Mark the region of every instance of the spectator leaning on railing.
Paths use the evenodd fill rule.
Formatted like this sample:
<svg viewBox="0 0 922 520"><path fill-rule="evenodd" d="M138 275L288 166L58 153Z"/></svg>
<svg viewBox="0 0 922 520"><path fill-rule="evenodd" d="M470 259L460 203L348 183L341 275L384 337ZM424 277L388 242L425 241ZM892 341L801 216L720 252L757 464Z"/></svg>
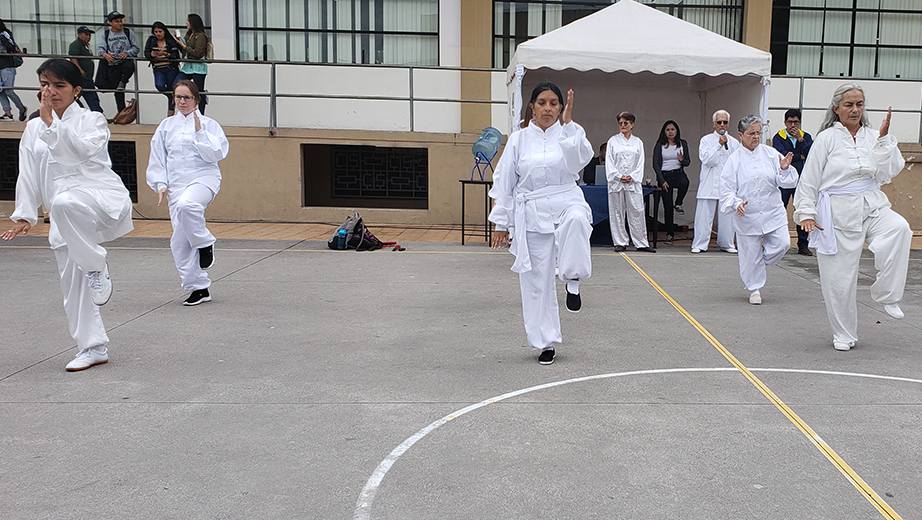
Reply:
<svg viewBox="0 0 922 520"><path fill-rule="evenodd" d="M135 62L126 58L139 56L140 48L135 34L124 26L125 15L113 10L106 17L110 28L104 32L97 45L96 54L104 58L106 62L101 63L96 76L96 86L105 89L115 89L115 100L119 112L125 108L125 97L124 90L128 81L135 72Z"/></svg>
<svg viewBox="0 0 922 520"><path fill-rule="evenodd" d="M102 113L103 111L100 105L98 96L95 91L89 91L86 89L95 89L95 85L93 81L93 76L95 68L95 64L92 58L93 54L90 50L89 46L92 36L95 32L84 26L80 26L77 30L77 39L71 42L68 51L68 56L86 56L86 58L73 57L69 60L76 65L80 70L83 79L81 95L86 102L89 109L93 111Z"/></svg>

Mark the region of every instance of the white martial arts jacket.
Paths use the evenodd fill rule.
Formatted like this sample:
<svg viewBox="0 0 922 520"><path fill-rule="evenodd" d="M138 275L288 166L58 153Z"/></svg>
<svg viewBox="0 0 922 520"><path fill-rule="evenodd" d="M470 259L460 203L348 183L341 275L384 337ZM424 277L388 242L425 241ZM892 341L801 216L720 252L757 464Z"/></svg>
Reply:
<svg viewBox="0 0 922 520"><path fill-rule="evenodd" d="M64 191L78 190L92 197L109 216L119 222L113 227L101 227L96 236L100 242L113 240L131 231L133 227L130 216L132 205L129 192L120 178L112 169L108 151L110 133L104 115L80 107L77 103L72 103L60 118L53 111L53 123L48 127L39 117L29 121L21 138L19 150L19 175L16 186L15 210L10 217L13 221L24 220L35 226L38 220L38 208L42 203L49 211L56 196ZM53 249L65 245L52 218L48 241Z"/></svg>
<svg viewBox="0 0 922 520"><path fill-rule="evenodd" d="M606 176L610 193L624 190L638 193L642 193L643 170L645 159L643 143L637 136L633 135L628 139L619 133L611 137L607 143L606 160ZM628 183L623 183L620 178L625 175L630 175L632 180Z"/></svg>
<svg viewBox="0 0 922 520"><path fill-rule="evenodd" d="M206 186L216 195L219 190L222 177L218 165L228 154L229 144L221 126L214 120L198 113L202 129L196 133L194 114L199 111L197 110L184 117L178 110L176 114L163 120L158 127L151 141L150 157L146 175L148 184L156 193L166 186L171 191L180 191L190 184L200 184Z"/></svg>
<svg viewBox="0 0 922 520"><path fill-rule="evenodd" d="M798 180L797 170L789 165L787 169L781 170L779 162L781 156L777 150L764 144L760 144L752 151L742 146L729 157L720 176L720 209L725 213L734 215L734 229L737 234L748 235L764 235L787 225L787 214L783 204L779 188L794 188ZM747 200L744 217L737 214L738 206Z"/></svg>
<svg viewBox="0 0 922 520"><path fill-rule="evenodd" d="M556 225L560 223L564 212L573 205L584 206L587 215L591 215L591 211L577 183L580 173L593 157L593 151L582 127L573 121L562 126L558 121L544 132L532 120L527 127L510 135L500 160L493 174L493 186L488 194L496 201L488 219L495 224L498 232L514 228L517 234L512 243L511 252L517 257L513 271L523 272L531 268L523 232L554 233Z"/></svg>
<svg viewBox="0 0 922 520"><path fill-rule="evenodd" d="M698 150L701 167L697 194L696 199L719 199L720 181L720 175L727 160L732 153L741 148L739 141L727 133L727 149L719 143L720 134L715 131L700 140Z"/></svg>
<svg viewBox="0 0 922 520"><path fill-rule="evenodd" d="M870 179L876 182L878 189L845 195L831 195L830 200L834 228L846 231L861 231L864 203L870 207L869 216L875 216L880 208L890 207L890 202L879 186L890 182L903 168L905 163L897 145L897 139L891 134L879 138L879 131L866 127L861 127L853 140L849 130L837 121L834 126L817 134L806 162L794 198L794 221L799 223L806 219L817 220L816 204L819 191L844 186L854 181Z"/></svg>

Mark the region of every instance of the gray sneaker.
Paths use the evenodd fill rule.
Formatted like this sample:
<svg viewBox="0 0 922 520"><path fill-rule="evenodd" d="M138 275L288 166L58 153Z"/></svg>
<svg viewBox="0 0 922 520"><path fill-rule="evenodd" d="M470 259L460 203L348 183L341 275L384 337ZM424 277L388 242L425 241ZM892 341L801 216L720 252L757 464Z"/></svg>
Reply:
<svg viewBox="0 0 922 520"><path fill-rule="evenodd" d="M103 271L91 271L86 273L88 281L88 285L92 292L92 301L98 306L105 305L111 297L112 291L112 286L108 270L107 263Z"/></svg>

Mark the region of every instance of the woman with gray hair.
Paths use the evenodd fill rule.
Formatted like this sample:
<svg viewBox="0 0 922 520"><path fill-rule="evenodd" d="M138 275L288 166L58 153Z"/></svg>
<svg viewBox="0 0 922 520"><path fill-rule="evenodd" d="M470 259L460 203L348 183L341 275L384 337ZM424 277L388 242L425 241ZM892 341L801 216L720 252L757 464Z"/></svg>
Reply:
<svg viewBox="0 0 922 520"><path fill-rule="evenodd" d="M762 120L754 115L747 115L738 122L738 132L742 146L729 157L720 177L720 191L721 211L726 214L733 214L737 243L740 276L746 288L750 292L749 303L755 305L762 304L760 290L766 282L766 266L776 264L790 248L790 237L787 226L787 217L779 188L795 188L798 178L796 169L790 167L793 157L792 152L782 157L777 150L762 143Z"/></svg>
<svg viewBox="0 0 922 520"><path fill-rule="evenodd" d="M883 305L884 311L894 318L902 318L903 314L898 304L902 299L908 267L910 244L912 233L906 220L891 209L888 197L879 189L902 171L904 163L896 138L889 134L891 111L890 107L877 133L872 130L865 112L864 90L856 83L847 83L837 89L804 167L794 200L795 208L794 218L810 236L810 247L816 247L822 290L836 350L849 350L857 341L857 279L860 256L865 242L874 255L877 277L869 292L873 300Z"/></svg>

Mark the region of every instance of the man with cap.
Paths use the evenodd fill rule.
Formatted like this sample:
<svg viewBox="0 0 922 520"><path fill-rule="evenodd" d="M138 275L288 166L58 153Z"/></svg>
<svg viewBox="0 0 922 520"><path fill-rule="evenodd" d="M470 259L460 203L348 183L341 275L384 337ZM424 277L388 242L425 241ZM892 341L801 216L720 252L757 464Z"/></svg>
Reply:
<svg viewBox="0 0 922 520"><path fill-rule="evenodd" d="M83 81L81 95L86 102L90 110L102 113L103 111L99 103L99 99L97 94L94 90L93 74L95 69L95 64L92 58L93 54L90 50L89 43L95 31L91 30L85 26L80 26L77 30L77 39L70 43L68 53L71 62L75 64L80 70L83 77ZM86 56L86 58L77 58L73 56Z"/></svg>
<svg viewBox="0 0 922 520"><path fill-rule="evenodd" d="M119 111L125 108L125 97L124 90L127 83L135 71L135 62L125 58L138 56L140 48L134 33L124 27L124 21L125 15L113 10L106 16L109 27L103 34L99 41L96 54L104 58L106 62L101 62L96 77L96 87L107 89L116 89L115 96L116 104Z"/></svg>

